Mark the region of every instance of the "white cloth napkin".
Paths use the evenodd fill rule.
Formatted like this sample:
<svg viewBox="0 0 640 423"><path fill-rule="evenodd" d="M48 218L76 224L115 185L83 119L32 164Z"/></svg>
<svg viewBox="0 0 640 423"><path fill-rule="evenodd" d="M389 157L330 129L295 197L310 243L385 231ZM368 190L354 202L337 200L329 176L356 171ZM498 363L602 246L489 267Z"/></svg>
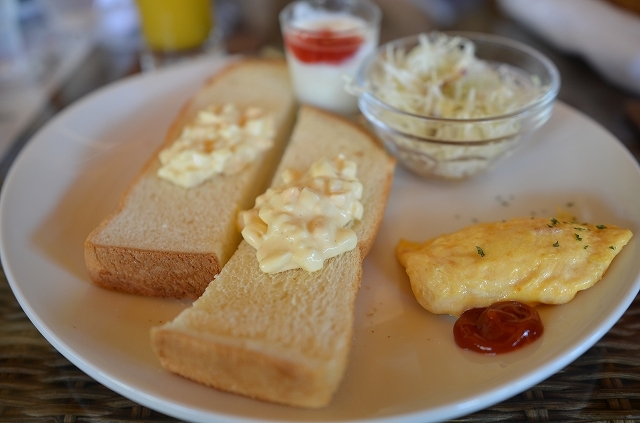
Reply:
<svg viewBox="0 0 640 423"><path fill-rule="evenodd" d="M589 63L607 80L617 85L640 95L640 17L601 0L499 0L499 4L504 13L533 30L558 49L581 56Z"/></svg>

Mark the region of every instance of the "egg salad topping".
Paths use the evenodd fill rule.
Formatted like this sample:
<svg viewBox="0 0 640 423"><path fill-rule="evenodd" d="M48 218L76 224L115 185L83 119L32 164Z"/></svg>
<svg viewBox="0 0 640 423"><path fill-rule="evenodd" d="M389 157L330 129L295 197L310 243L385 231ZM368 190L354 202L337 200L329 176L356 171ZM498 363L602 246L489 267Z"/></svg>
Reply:
<svg viewBox="0 0 640 423"><path fill-rule="evenodd" d="M320 160L314 163L305 174L288 169L282 174L283 185L269 189L255 200L255 208L240 213L239 222L244 239L257 250L257 256L262 272L273 273L299 268L312 272L322 268L325 260L351 250L357 246L357 235L349 226L356 220L362 220L363 206L360 201L363 189L362 185L357 178L357 167L355 162L347 160L342 154L331 160Z"/></svg>
<svg viewBox="0 0 640 423"><path fill-rule="evenodd" d="M200 111L192 122L186 125L178 139L170 146L159 153L161 166L157 173L159 177L186 188L194 187L220 174L234 174L240 172L264 152L273 146L274 130L273 119L260 108L252 107L241 110L233 104L212 105Z"/></svg>

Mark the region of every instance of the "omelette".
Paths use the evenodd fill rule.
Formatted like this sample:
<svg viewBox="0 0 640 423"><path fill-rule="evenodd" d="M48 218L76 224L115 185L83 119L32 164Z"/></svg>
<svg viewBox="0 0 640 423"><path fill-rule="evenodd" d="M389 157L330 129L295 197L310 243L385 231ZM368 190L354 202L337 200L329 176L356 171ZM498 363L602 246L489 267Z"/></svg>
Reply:
<svg viewBox="0 0 640 423"><path fill-rule="evenodd" d="M454 233L441 236L419 244L401 239L396 249L397 258L406 269L415 296L420 305L432 313L458 316L468 309L488 306L499 301L514 300L528 305L547 304L562 304L572 300L578 291L589 288L600 280L614 258L632 237L632 231L611 225L587 224L550 218L531 218L523 217L500 222L476 224Z"/></svg>

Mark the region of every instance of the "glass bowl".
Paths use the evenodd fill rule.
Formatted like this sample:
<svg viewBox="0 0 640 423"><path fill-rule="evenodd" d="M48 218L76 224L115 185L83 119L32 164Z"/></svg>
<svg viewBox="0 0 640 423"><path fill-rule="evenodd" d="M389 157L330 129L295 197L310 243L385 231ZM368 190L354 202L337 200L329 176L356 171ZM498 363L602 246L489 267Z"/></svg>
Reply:
<svg viewBox="0 0 640 423"><path fill-rule="evenodd" d="M463 180L493 168L496 163L506 157L532 133L549 119L560 85L560 77L556 66L542 54L529 46L498 36L476 33L446 33L445 37L468 41L466 47L461 44L454 48L462 50L469 47L470 40L476 56L503 78L509 78L510 82L532 90L526 101L507 112L477 117L446 117L405 111L380 98L389 98L389 87L381 88L389 78L389 57L404 57L420 43L420 37L443 37L438 33L416 35L399 39L380 46L374 54L365 61L359 70L355 84L358 95L358 107L390 153L396 156L400 164L409 170L424 177L454 180Z"/></svg>

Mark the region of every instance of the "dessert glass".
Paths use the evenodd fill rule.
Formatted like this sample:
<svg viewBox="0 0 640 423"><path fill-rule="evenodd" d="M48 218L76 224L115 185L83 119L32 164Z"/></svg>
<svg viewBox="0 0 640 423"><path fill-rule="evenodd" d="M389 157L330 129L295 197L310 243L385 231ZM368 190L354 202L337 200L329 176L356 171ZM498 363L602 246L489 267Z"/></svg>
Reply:
<svg viewBox="0 0 640 423"><path fill-rule="evenodd" d="M378 42L381 13L379 8L370 0L299 0L288 4L279 15L287 59L295 92L300 102L311 104L330 111L346 115L358 113L357 98L344 89L350 78L354 78L361 63L368 55L374 52Z"/></svg>

